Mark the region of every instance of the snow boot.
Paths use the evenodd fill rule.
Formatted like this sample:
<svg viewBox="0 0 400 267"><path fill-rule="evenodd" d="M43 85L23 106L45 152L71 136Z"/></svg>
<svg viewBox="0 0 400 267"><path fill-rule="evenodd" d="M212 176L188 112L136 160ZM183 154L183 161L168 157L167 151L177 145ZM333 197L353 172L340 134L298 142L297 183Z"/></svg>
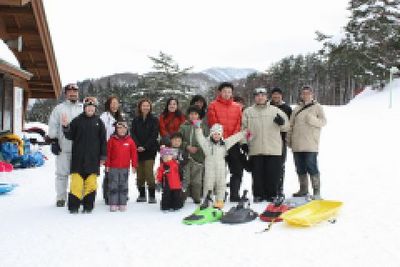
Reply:
<svg viewBox="0 0 400 267"><path fill-rule="evenodd" d="M64 207L66 202L65 200L61 199L62 200L57 200L56 203L56 207Z"/></svg>
<svg viewBox="0 0 400 267"><path fill-rule="evenodd" d="M308 194L308 178L307 174L303 174L305 175L298 175L299 182L300 186L300 190L292 195L294 196L292 197L298 197L307 196Z"/></svg>
<svg viewBox="0 0 400 267"><path fill-rule="evenodd" d="M112 212L116 212L118 210L118 206L116 205L110 205L110 211Z"/></svg>
<svg viewBox="0 0 400 267"><path fill-rule="evenodd" d="M155 196L155 188L150 188L148 189L149 197L148 203L153 204L157 203Z"/></svg>
<svg viewBox="0 0 400 267"><path fill-rule="evenodd" d="M146 202L147 200L146 196L146 192L145 187L139 187L138 186L139 196L136 201L139 202Z"/></svg>
<svg viewBox="0 0 400 267"><path fill-rule="evenodd" d="M312 175L310 176L312 185L313 191L312 199L317 200L321 200L320 189L320 175L318 174L314 175Z"/></svg>
<svg viewBox="0 0 400 267"><path fill-rule="evenodd" d="M78 209L71 209L69 210L70 214L78 214Z"/></svg>

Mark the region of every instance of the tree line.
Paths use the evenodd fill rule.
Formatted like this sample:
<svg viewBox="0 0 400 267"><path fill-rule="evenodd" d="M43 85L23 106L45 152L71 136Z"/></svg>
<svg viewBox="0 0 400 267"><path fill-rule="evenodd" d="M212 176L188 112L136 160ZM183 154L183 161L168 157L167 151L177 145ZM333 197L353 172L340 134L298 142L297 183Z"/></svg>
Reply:
<svg viewBox="0 0 400 267"><path fill-rule="evenodd" d="M344 34L339 40L336 36L332 36L316 31L316 38L321 44L321 50L305 55L291 55L284 58L274 64L263 73L250 75L246 80L238 82L238 86L240 93L249 103L251 98L251 91L254 87L261 86L269 88L279 87L284 91L287 102L294 103L298 101L298 90L305 85L312 86L318 99L322 104L335 105L345 104L350 100L367 85L373 85L373 88L382 88L389 77L389 69L394 66L400 66L400 0L350 0L348 8L351 15L347 24L344 28Z"/></svg>

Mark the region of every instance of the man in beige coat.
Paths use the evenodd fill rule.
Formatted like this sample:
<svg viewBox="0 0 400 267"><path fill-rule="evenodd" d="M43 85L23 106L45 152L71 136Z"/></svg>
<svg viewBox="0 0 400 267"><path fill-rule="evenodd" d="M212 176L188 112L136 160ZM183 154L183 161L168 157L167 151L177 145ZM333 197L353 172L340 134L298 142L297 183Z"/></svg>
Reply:
<svg viewBox="0 0 400 267"><path fill-rule="evenodd" d="M242 127L249 130L253 136L248 143L249 147L249 153L252 166L253 190L253 201L256 203L265 200L271 202L277 195L280 191L280 180L282 172L282 141L281 132L286 132L289 128L289 121L286 114L278 108L272 105L268 102L267 91L265 88L256 88L254 91L255 104L245 110L242 119Z"/></svg>
<svg viewBox="0 0 400 267"><path fill-rule="evenodd" d="M288 146L292 149L297 173L300 185L300 190L292 196L308 196L308 175L310 175L313 191L313 199L320 199L320 173L318 167L317 159L319 148L320 132L322 127L326 125L326 118L322 106L314 99L313 90L309 85L302 88L300 97L302 102L294 109L290 119L290 129L287 136Z"/></svg>

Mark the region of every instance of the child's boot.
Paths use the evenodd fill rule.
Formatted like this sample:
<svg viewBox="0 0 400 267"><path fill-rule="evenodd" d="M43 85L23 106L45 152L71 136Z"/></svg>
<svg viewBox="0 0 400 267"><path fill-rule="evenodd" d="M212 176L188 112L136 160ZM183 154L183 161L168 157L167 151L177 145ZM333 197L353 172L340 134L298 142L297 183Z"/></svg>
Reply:
<svg viewBox="0 0 400 267"><path fill-rule="evenodd" d="M113 212L117 211L118 210L118 206L116 205L110 205L110 211Z"/></svg>
<svg viewBox="0 0 400 267"><path fill-rule="evenodd" d="M222 200L217 200L214 205L215 208L222 209L224 206L224 201Z"/></svg>

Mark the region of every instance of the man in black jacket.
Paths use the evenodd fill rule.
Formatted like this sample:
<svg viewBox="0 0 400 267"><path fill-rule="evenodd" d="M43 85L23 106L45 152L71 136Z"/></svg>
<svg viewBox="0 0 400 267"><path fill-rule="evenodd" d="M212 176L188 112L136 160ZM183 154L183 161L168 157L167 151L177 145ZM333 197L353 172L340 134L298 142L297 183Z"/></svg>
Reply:
<svg viewBox="0 0 400 267"><path fill-rule="evenodd" d="M292 108L287 104L283 101L283 93L281 89L277 87L276 87L271 90L270 94L271 104L277 107L281 110L286 114L289 119L292 113ZM281 178L279 184L279 188L276 190L278 191L277 196L283 199L283 186L285 171L285 166L287 150L286 137L286 132L281 132L282 142L282 155Z"/></svg>
<svg viewBox="0 0 400 267"><path fill-rule="evenodd" d="M77 213L82 201L83 207L83 212L89 213L93 210L97 186L97 177L99 174L100 165L104 164L106 157L106 132L104 124L100 118L95 113L97 105L97 100L93 97L87 97L84 101L84 112L74 119L68 124L67 118L62 115L62 119L63 131L66 138L73 141L72 148L71 175L70 192L68 198L68 208L71 213Z"/></svg>

